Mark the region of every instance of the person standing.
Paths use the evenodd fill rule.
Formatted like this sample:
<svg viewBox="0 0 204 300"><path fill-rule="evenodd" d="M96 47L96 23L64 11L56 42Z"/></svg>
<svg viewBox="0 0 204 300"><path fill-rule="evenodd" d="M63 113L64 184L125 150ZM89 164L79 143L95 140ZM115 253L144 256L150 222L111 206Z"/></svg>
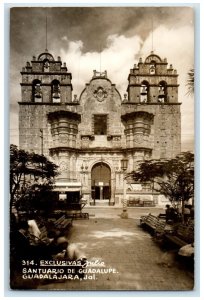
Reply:
<svg viewBox="0 0 204 300"><path fill-rule="evenodd" d="M184 208L184 222L187 224L190 218L190 213L191 213L188 205L185 205Z"/></svg>

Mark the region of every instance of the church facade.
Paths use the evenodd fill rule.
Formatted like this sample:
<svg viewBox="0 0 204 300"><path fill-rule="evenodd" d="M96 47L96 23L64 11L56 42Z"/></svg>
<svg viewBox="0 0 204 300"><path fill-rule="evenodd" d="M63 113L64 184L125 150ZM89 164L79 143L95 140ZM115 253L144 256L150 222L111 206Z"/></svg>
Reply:
<svg viewBox="0 0 204 300"><path fill-rule="evenodd" d="M128 76L127 94L122 97L117 89L116 85L109 80L107 72L102 72L93 71L93 76L85 86L79 98L73 95L72 74L68 72L66 63L62 63L60 56L56 60L50 52L46 51L26 64L21 73L22 77L21 88L23 97L19 103L19 145L21 149L43 154L48 157L59 166L60 174L56 180L55 189L62 196L67 197L67 201L77 193L83 194L89 204L103 203L107 205L121 206L124 198L140 204L144 203L156 205L160 205L164 200L147 186L130 182L124 185L124 174L135 170L139 161L147 159L174 158L181 150L181 127L180 104L178 100L178 74L168 62L152 52L144 61L140 58L139 62L132 67Z"/></svg>

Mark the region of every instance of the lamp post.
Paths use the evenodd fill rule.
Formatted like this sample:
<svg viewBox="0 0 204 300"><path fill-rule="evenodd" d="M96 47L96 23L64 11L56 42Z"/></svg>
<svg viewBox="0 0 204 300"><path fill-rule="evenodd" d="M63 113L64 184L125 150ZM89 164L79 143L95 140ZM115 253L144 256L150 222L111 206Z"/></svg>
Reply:
<svg viewBox="0 0 204 300"><path fill-rule="evenodd" d="M43 157L43 129L40 129L40 133L41 143L41 154Z"/></svg>
<svg viewBox="0 0 204 300"><path fill-rule="evenodd" d="M121 218L128 218L127 207L126 190L126 180L125 175L128 165L128 159L125 158L121 160L121 168L123 172L123 211L121 215Z"/></svg>
<svg viewBox="0 0 204 300"><path fill-rule="evenodd" d="M43 129L40 129L40 133L41 143L41 155L43 156ZM43 166L44 168L43 163L43 157L42 158L42 167L41 165L42 173L42 183L43 181Z"/></svg>

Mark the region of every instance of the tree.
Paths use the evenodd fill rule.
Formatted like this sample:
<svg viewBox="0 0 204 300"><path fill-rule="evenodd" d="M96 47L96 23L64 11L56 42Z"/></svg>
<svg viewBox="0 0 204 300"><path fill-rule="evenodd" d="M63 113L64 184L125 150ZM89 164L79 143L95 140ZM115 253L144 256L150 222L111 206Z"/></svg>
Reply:
<svg viewBox="0 0 204 300"><path fill-rule="evenodd" d="M195 80L194 75L194 69L190 69L188 73L186 74L188 75L186 84L188 91L187 90L187 95L191 95L190 96L194 94L194 78Z"/></svg>
<svg viewBox="0 0 204 300"><path fill-rule="evenodd" d="M183 152L172 159L162 160L147 160L140 163L137 170L127 175L132 178L137 182L148 182L152 183L152 188L156 191L168 198L171 203L175 206L181 203L182 205L182 212L184 208L184 202L194 197L194 155L190 152Z"/></svg>
<svg viewBox="0 0 204 300"><path fill-rule="evenodd" d="M24 150L20 149L15 145L12 144L10 147L10 212L13 206L17 208L22 205L33 208L32 204L38 206L42 200L42 196L51 191L53 186L54 180L58 173L57 170L58 166L53 163L47 159L44 155L40 155L35 153L30 153Z"/></svg>

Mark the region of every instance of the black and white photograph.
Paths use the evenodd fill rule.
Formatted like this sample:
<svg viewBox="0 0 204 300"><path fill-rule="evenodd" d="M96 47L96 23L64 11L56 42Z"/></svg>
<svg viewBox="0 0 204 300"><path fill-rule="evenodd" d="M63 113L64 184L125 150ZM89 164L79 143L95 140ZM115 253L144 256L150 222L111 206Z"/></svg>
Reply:
<svg viewBox="0 0 204 300"><path fill-rule="evenodd" d="M194 108L195 11L193 5L145 6L135 4L130 6L12 6L9 12L10 23L9 32L10 39L9 82L9 144L10 148L9 217L10 229L9 248L10 289L20 291L145 291L192 292L195 288L195 268L196 260L195 219L198 199L194 196L195 113Z"/></svg>

